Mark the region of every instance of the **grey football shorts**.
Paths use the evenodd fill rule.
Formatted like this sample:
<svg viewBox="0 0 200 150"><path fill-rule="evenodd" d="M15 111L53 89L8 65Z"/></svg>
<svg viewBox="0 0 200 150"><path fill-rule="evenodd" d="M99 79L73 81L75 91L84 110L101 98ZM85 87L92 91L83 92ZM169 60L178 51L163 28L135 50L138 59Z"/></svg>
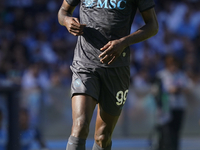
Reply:
<svg viewBox="0 0 200 150"><path fill-rule="evenodd" d="M122 108L126 101L129 86L130 82L130 70L129 66L110 68L96 67L78 62L73 62L73 63L70 67L73 73L72 79L71 90L71 97L75 94L85 94L90 96L94 98L100 105L103 110L111 115L115 116L119 116L121 112Z"/></svg>

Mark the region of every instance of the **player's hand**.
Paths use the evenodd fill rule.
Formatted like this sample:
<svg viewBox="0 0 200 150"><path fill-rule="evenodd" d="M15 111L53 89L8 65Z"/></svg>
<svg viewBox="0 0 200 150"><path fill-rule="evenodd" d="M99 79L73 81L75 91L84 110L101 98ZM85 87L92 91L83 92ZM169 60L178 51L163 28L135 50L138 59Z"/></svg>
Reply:
<svg viewBox="0 0 200 150"><path fill-rule="evenodd" d="M112 40L114 41L109 41L105 46L100 49L102 51L103 51L99 56L101 62L104 63L110 64L116 60L121 54L125 48L126 47L122 40Z"/></svg>
<svg viewBox="0 0 200 150"><path fill-rule="evenodd" d="M66 17L65 22L64 24L67 29L68 29L69 33L70 33L75 36L78 36L83 34L83 30L86 25L84 24L80 24L79 20L77 18L71 17Z"/></svg>

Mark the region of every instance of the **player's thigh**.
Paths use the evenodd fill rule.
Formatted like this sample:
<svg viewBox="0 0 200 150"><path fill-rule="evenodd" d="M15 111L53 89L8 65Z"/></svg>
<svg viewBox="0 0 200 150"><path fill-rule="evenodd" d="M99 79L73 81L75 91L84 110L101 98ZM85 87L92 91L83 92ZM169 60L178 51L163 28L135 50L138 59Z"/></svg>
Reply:
<svg viewBox="0 0 200 150"><path fill-rule="evenodd" d="M96 101L95 99L88 95L84 94L75 94L72 98L72 111L73 117L84 116L90 116L88 117L89 119L92 115L97 102Z"/></svg>
<svg viewBox="0 0 200 150"><path fill-rule="evenodd" d="M81 94L82 95L80 95L77 94L72 97L72 116L73 120L72 135L76 137L79 137L86 138L89 131L89 126L93 113L94 110L96 105L96 100L90 96Z"/></svg>
<svg viewBox="0 0 200 150"><path fill-rule="evenodd" d="M111 141L112 134L119 117L120 116L115 116L111 115L106 112L101 108L100 104L99 103L98 107L96 123L95 132L95 140L103 140L101 139L102 137L104 141L105 140L109 142Z"/></svg>

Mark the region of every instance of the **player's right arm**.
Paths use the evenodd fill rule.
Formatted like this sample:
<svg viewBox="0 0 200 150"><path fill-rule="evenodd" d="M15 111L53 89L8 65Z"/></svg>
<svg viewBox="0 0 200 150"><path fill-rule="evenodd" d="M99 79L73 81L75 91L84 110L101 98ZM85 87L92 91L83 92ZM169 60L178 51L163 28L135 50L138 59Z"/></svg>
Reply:
<svg viewBox="0 0 200 150"><path fill-rule="evenodd" d="M83 28L87 25L82 24L81 25L78 19L78 18L73 17L72 15L74 10L76 6L72 6L67 3L66 0L63 0L63 2L59 10L58 15L58 20L60 24L61 25L66 27L69 32L70 33L75 36L82 35L83 33Z"/></svg>

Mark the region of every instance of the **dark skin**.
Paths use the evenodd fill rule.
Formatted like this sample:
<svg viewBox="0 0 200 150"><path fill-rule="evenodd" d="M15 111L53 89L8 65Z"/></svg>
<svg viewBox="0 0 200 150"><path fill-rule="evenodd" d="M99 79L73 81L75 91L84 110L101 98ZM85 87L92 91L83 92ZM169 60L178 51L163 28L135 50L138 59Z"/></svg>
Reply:
<svg viewBox="0 0 200 150"><path fill-rule="evenodd" d="M116 60L120 56L124 49L130 45L143 41L149 38L154 35L158 32L158 24L154 8L148 10L141 13L142 16L145 23L146 24L135 32L123 38L110 41L104 46L100 50L103 52L99 56L101 62L103 63L110 64ZM73 123L71 133L72 136L81 138L86 139L88 135L90 122L96 105L96 100L90 96L86 95L74 95L72 98L72 113ZM97 116L96 121L95 133L94 137L96 142L99 146L104 148L110 145L111 141L112 134L116 124L119 116L113 116L107 113L102 109L100 104L98 104ZM58 19L60 24L66 27L71 34L75 36L79 36L83 34L83 30L86 25L80 23L78 19L73 17L72 15L75 8L74 6L70 6L65 0L63 0L63 3L58 13Z"/></svg>
<svg viewBox="0 0 200 150"><path fill-rule="evenodd" d="M89 127L90 123L96 104L96 100L91 97L87 95L76 95L72 97L72 115L73 123L72 128L71 135L75 137L79 137L85 139L87 138L89 131ZM106 147L110 144L113 131L119 117L120 116L113 116L107 113L100 108L100 104L98 107L97 114L95 132L94 139L98 145L105 148Z"/></svg>

